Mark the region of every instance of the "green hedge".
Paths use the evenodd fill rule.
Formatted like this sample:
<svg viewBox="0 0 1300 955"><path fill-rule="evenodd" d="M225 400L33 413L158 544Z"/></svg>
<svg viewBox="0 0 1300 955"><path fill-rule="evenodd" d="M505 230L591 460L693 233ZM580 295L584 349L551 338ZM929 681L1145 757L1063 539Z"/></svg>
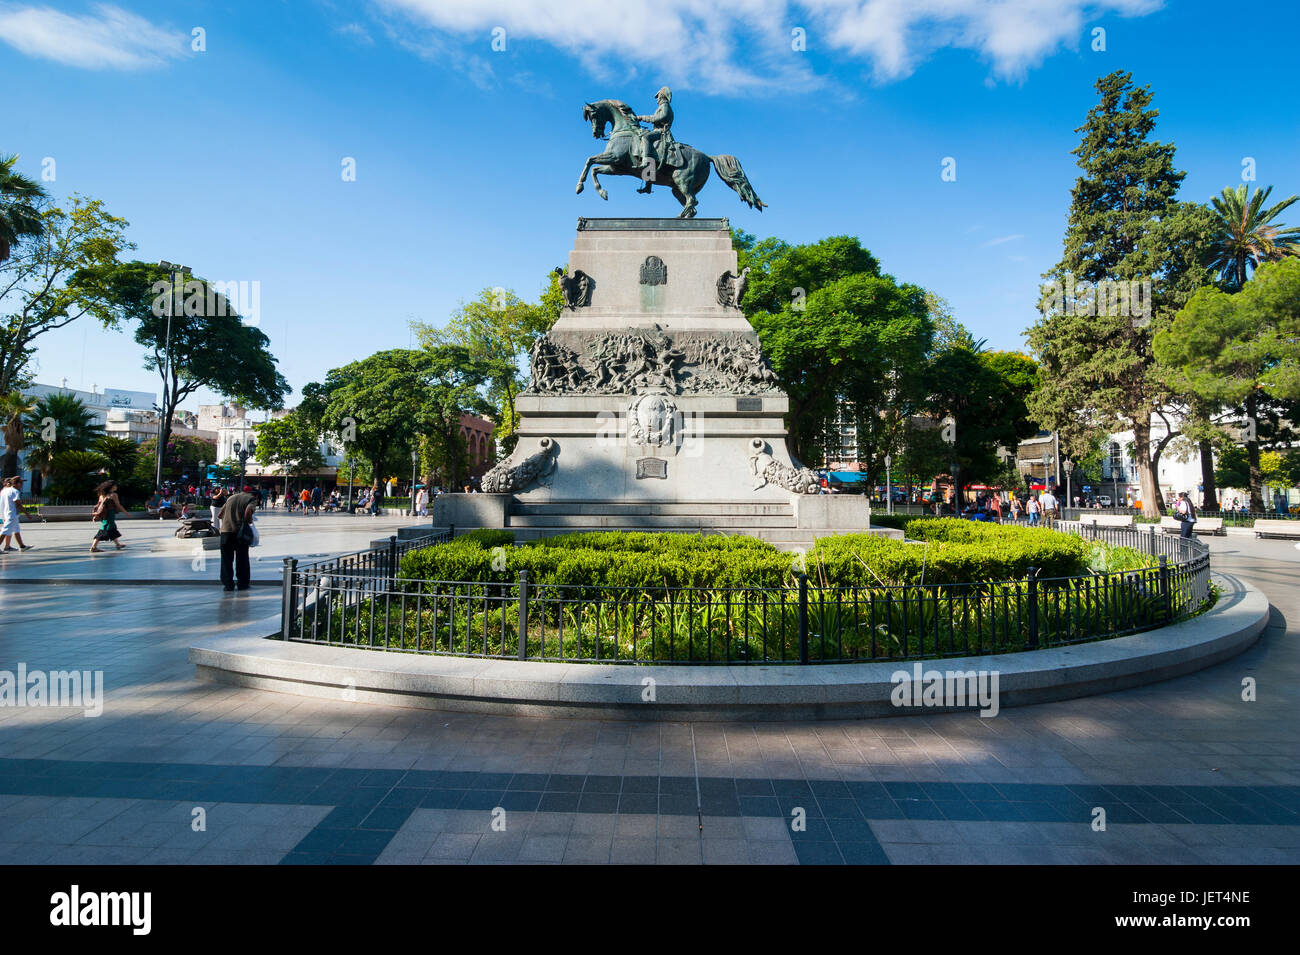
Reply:
<svg viewBox="0 0 1300 955"><path fill-rule="evenodd" d="M762 540L741 536L611 532L578 533L547 538L515 546L510 531L473 531L445 544L410 552L401 561L400 576L406 579L508 583L526 569L534 584L609 586L643 589L663 587L774 587L791 584L798 569L805 569L812 583L824 586L877 586L883 584L942 584L1022 579L1033 566L1045 577L1063 577L1149 566L1152 560L1137 552L1045 529L979 523L949 518L910 518L904 526L909 542L863 533L820 538L805 555L782 552Z"/></svg>

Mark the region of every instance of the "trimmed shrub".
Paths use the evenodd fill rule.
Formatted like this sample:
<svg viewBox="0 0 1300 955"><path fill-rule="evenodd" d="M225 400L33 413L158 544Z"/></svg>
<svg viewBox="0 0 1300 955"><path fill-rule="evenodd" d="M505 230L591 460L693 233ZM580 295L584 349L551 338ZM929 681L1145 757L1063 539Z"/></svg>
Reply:
<svg viewBox="0 0 1300 955"><path fill-rule="evenodd" d="M792 585L798 555L782 552L762 540L743 536L610 532L576 533L515 545L510 531L473 531L448 543L411 552L403 558L399 574L404 579L511 583L526 569L533 584L644 589L671 587L775 587ZM949 518L910 518L906 524L907 542L864 533L820 538L801 561L812 582L824 586L878 586L884 584L943 584L1020 579L1034 566L1043 577L1061 577L1150 566L1151 560L1140 553L1044 529L985 524Z"/></svg>

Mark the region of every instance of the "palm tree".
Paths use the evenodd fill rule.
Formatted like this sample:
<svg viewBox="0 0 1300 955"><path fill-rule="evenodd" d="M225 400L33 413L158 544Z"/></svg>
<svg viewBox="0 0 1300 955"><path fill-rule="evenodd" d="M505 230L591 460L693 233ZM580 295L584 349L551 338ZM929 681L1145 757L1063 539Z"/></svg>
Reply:
<svg viewBox="0 0 1300 955"><path fill-rule="evenodd" d="M106 460L106 466L110 476L119 482L127 480L131 475L139 456L139 448L136 443L126 438L110 435L105 435L98 438L92 445L92 449Z"/></svg>
<svg viewBox="0 0 1300 955"><path fill-rule="evenodd" d="M0 477L10 477L18 472L18 456L25 444L24 418L35 406L34 402L16 389L6 394L0 396L0 430L2 430L5 449L0 461Z"/></svg>
<svg viewBox="0 0 1300 955"><path fill-rule="evenodd" d="M23 238L38 236L45 230L37 203L48 196L46 192L36 181L13 171L18 159L18 155L0 155L0 263L8 259L13 245Z"/></svg>
<svg viewBox="0 0 1300 955"><path fill-rule="evenodd" d="M40 397L26 417L25 438L30 448L28 460L47 479L53 471L55 455L65 451L87 451L103 434L102 427L94 423L94 416L79 399L72 395L56 392Z"/></svg>
<svg viewBox="0 0 1300 955"><path fill-rule="evenodd" d="M1248 267L1252 269L1262 263L1300 254L1300 228L1271 223L1276 216L1300 198L1294 195L1267 209L1263 207L1273 187L1258 189L1248 198L1248 186L1244 183L1236 187L1225 188L1221 196L1212 198L1211 202L1219 220L1212 244L1215 258L1212 265L1220 274L1221 283L1230 290L1240 290L1246 282Z"/></svg>

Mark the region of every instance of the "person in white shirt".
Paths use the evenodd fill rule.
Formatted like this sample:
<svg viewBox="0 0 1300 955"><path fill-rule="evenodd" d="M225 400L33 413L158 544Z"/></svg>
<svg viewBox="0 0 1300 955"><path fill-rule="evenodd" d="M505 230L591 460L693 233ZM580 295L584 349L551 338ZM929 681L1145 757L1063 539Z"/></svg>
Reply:
<svg viewBox="0 0 1300 955"><path fill-rule="evenodd" d="M19 502L23 480L22 476L14 476L5 480L3 487L0 491L0 553L7 553L17 550L25 551L31 549L31 545L25 545L20 532L20 511ZM12 546L11 540L17 543L17 547Z"/></svg>
<svg viewBox="0 0 1300 955"><path fill-rule="evenodd" d="M1056 518L1057 504L1055 496L1048 489L1042 493L1039 504L1042 512L1042 517L1045 522L1049 523Z"/></svg>

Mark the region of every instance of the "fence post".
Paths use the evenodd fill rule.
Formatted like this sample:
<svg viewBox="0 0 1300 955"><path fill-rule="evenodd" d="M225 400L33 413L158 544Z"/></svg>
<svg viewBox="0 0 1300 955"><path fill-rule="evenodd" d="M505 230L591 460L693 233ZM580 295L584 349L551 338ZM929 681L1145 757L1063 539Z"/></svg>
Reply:
<svg viewBox="0 0 1300 955"><path fill-rule="evenodd" d="M294 577L296 572L297 558L284 558L283 565L282 600L282 623L281 636L282 640L289 640L293 628L294 612L296 606Z"/></svg>
<svg viewBox="0 0 1300 955"><path fill-rule="evenodd" d="M449 538L454 540L455 534L455 527L454 523L449 523Z"/></svg>
<svg viewBox="0 0 1300 955"><path fill-rule="evenodd" d="M1156 525L1154 524L1149 525L1149 554L1152 556L1156 556Z"/></svg>
<svg viewBox="0 0 1300 955"><path fill-rule="evenodd" d="M1028 640L1028 646L1032 649L1037 648L1039 643L1038 598L1037 574L1038 568L1030 567L1027 572L1028 610L1029 633Z"/></svg>
<svg viewBox="0 0 1300 955"><path fill-rule="evenodd" d="M1171 598L1169 582L1169 570L1166 556L1161 555L1159 561L1159 568L1161 595L1165 613L1165 621L1167 622L1172 619L1172 613Z"/></svg>
<svg viewBox="0 0 1300 955"><path fill-rule="evenodd" d="M389 571L387 575L388 580L387 589L394 589L397 573L397 539L396 535L391 535L389 539L388 560L388 567Z"/></svg>
<svg viewBox="0 0 1300 955"><path fill-rule="evenodd" d="M1098 535L1098 527L1097 522L1095 516L1092 521L1092 532L1091 537L1095 540Z"/></svg>
<svg viewBox="0 0 1300 955"><path fill-rule="evenodd" d="M528 605L528 569L521 569L518 576L518 659L524 661L527 657Z"/></svg>
<svg viewBox="0 0 1300 955"><path fill-rule="evenodd" d="M809 664L808 629L808 591L806 574L800 572L799 577L799 626L800 664Z"/></svg>

